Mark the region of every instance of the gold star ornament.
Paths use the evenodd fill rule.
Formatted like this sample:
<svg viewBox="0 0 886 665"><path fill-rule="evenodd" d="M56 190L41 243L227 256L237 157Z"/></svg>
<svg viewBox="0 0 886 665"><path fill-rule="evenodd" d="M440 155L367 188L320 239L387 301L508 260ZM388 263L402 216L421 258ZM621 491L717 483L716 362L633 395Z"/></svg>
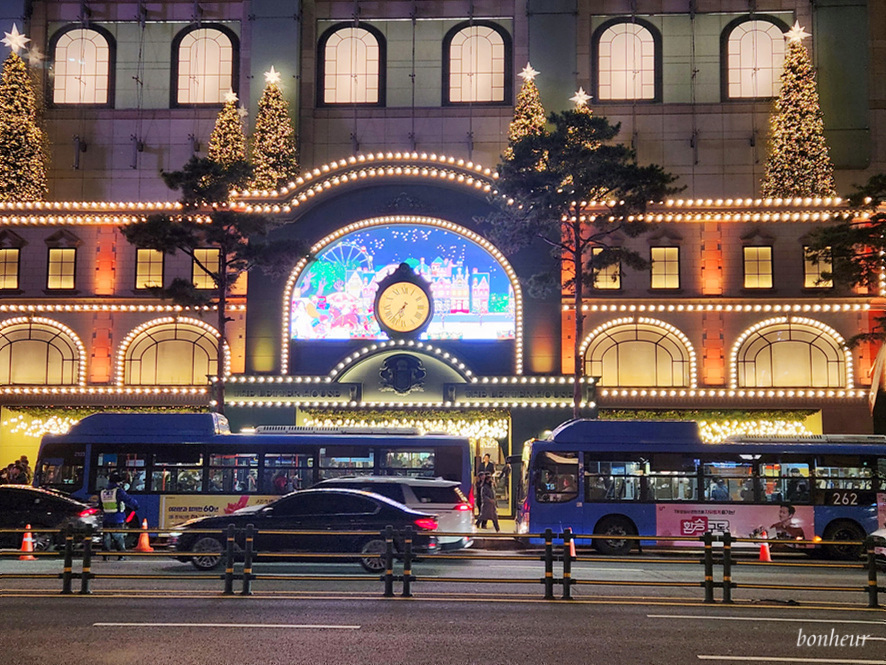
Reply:
<svg viewBox="0 0 886 665"><path fill-rule="evenodd" d="M795 21L795 23L793 27L785 33L785 36L789 42L802 42L803 39L810 36L808 32L807 34L804 29L800 26L799 21Z"/></svg>
<svg viewBox="0 0 886 665"><path fill-rule="evenodd" d="M17 24L13 24L12 31L4 33L5 35L4 39L0 40L4 44L10 48L13 52L17 52L26 48L26 43L31 40L24 35L18 32Z"/></svg>
<svg viewBox="0 0 886 665"><path fill-rule="evenodd" d="M518 75L521 78L527 82L532 81L540 73L532 68L531 64L527 63L527 64L524 68Z"/></svg>
<svg viewBox="0 0 886 665"><path fill-rule="evenodd" d="M590 96L583 90L583 87L580 87L574 96L569 99L578 107L586 106L588 101L590 100Z"/></svg>
<svg viewBox="0 0 886 665"><path fill-rule="evenodd" d="M274 66L272 65L269 71L265 72L264 76L266 83L270 85L275 84L279 84L281 80L281 74L275 70Z"/></svg>

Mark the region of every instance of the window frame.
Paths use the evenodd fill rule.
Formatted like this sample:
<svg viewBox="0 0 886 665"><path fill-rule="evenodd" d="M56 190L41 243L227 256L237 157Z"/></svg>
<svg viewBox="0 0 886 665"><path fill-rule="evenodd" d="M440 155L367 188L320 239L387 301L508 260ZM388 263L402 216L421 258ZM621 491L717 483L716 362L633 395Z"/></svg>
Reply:
<svg viewBox="0 0 886 665"><path fill-rule="evenodd" d="M592 290L596 292L617 292L623 290L623 277L622 262L619 261L603 268L594 268L593 273ZM596 247L592 249L592 255L596 256L607 249ZM613 284L613 286L602 287L597 284L601 282L601 276L605 279L607 283ZM612 276L611 271L616 271L617 279L612 280L607 278Z"/></svg>
<svg viewBox="0 0 886 665"><path fill-rule="evenodd" d="M0 271L0 292L8 294L21 292L21 247L4 246L0 245L0 254L13 251L17 253L15 260L15 286L8 287L3 285L7 277L5 271L6 267L10 262L7 260L0 260L0 267L3 267Z"/></svg>
<svg viewBox="0 0 886 665"><path fill-rule="evenodd" d="M774 263L774 247L770 244L766 245L748 244L742 245L742 263L743 273L742 288L751 291L771 291L775 288ZM747 249L768 249L770 254L768 263L769 268L770 286L748 286L748 260ZM760 273L756 273L758 277Z"/></svg>
<svg viewBox="0 0 886 665"><path fill-rule="evenodd" d="M65 292L70 293L76 291L77 287L77 256L78 254L77 247L47 247L47 254L46 283L46 291L53 293ZM51 268L53 264L53 260L52 256L54 251L73 251L71 279L71 286L58 286L54 287L50 285L51 272Z"/></svg>
<svg viewBox="0 0 886 665"><path fill-rule="evenodd" d="M509 106L513 105L514 95L514 68L513 41L509 32L501 25L493 21L481 20L459 22L447 31L442 42L442 64L441 103L443 107L458 107L475 106L494 107ZM503 77L503 98L499 101L451 101L450 96L451 57L451 43L456 35L467 28L473 27L488 27L500 35L503 41L504 56Z"/></svg>
<svg viewBox="0 0 886 665"><path fill-rule="evenodd" d="M316 98L315 103L318 108L348 108L353 107L382 108L386 106L386 90L387 48L385 36L380 30L371 24L362 22L356 23L352 21L336 23L330 26L325 30L318 40L316 53L317 61ZM378 100L374 102L326 102L325 97L325 86L326 64L325 52L328 41L335 33L348 28L359 28L365 30L375 38L378 51Z"/></svg>
<svg viewBox="0 0 886 665"><path fill-rule="evenodd" d="M153 288L161 288L164 286L165 274L165 254L161 251L149 248L136 248L134 284L134 290L141 292L147 291ZM140 257L140 252L155 252L160 254L160 274L159 285L155 286L150 286L143 283L146 280L140 275L142 263ZM153 267L153 262L149 260L149 268ZM147 272L151 273L150 268Z"/></svg>
<svg viewBox="0 0 886 665"><path fill-rule="evenodd" d="M602 104L612 103L614 104L635 103L646 104L662 102L663 76L663 65L662 60L663 54L661 33L657 27L648 21L634 17L617 17L603 22L594 31L591 42L590 70L591 74L591 86L594 102ZM600 49L600 41L606 31L615 26L624 23L632 24L642 27L650 33L653 43L653 96L649 98L617 98L601 99L599 83L601 69L599 65Z"/></svg>
<svg viewBox="0 0 886 665"><path fill-rule="evenodd" d="M681 254L679 246L671 245L652 245L650 248L650 284L649 289L657 292L662 291L678 291L682 288L681 273ZM655 286L653 282L655 266L656 261L654 260L653 253L656 249L666 250L671 249L677 251L676 262L676 286ZM666 265L670 263L669 261L664 261Z"/></svg>
<svg viewBox="0 0 886 665"><path fill-rule="evenodd" d="M820 278L823 271L827 271L833 273L833 255L831 251L831 258L826 265L821 262L816 266L809 260L809 245L803 244L802 248L803 256L803 289L818 292L834 289L835 285L833 279L827 280L823 280L823 284L809 283L809 277L816 274Z"/></svg>
<svg viewBox="0 0 886 665"><path fill-rule="evenodd" d="M48 107L53 108L115 108L116 72L116 61L117 47L116 40L112 33L102 26L91 23L87 25L76 23L58 29L49 40L48 48L49 56L54 68L45 70L45 95ZM56 50L59 40L66 34L77 30L91 30L101 36L105 41L108 51L107 92L107 101L103 103L86 103L56 102L55 97L55 76Z"/></svg>
<svg viewBox="0 0 886 665"><path fill-rule="evenodd" d="M229 27L220 23L201 23L187 26L177 32L172 39L171 49L170 108L221 108L225 101L193 103L178 101L178 84L180 65L179 57L181 41L189 34L197 30L212 29L217 30L227 36L231 43L232 53L231 90L235 93L239 93L240 73L240 41L238 35Z"/></svg>
<svg viewBox="0 0 886 665"><path fill-rule="evenodd" d="M192 258L191 265L191 283L194 288L201 291L210 291L218 288L214 281L213 281L210 273L206 271L203 267L199 265L196 259ZM201 247L195 249L195 253L198 251L213 251L217 253L216 264L217 270L220 266L221 258L221 249L214 247ZM198 286L196 278L197 274L196 273L197 270L201 270L205 275L204 279L212 281L212 286Z"/></svg>
<svg viewBox="0 0 886 665"><path fill-rule="evenodd" d="M779 96L777 91L775 95L759 97L734 97L729 94L729 75L730 71L729 54L729 41L732 34L737 27L743 23L754 21L769 22L784 33L791 28L777 17L766 14L751 14L742 16L731 21L723 28L720 37L721 98L721 102L747 102L771 100Z"/></svg>

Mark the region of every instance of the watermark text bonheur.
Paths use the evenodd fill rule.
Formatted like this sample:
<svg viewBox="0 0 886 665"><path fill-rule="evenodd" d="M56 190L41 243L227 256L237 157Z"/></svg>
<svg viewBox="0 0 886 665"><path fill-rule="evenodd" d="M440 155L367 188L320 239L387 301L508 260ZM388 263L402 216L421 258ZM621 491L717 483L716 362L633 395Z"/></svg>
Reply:
<svg viewBox="0 0 886 665"><path fill-rule="evenodd" d="M863 647L870 635L844 634L837 634L833 627L829 633L814 633L804 634L803 629L800 628L798 634L797 647L839 647L848 648Z"/></svg>

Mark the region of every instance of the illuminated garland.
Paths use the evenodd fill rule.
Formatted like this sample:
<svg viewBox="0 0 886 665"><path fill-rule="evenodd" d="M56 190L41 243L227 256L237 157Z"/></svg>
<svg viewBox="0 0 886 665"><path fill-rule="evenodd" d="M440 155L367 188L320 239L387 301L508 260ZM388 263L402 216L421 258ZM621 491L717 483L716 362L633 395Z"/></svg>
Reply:
<svg viewBox="0 0 886 665"><path fill-rule="evenodd" d="M318 427L408 427L415 428L423 432L444 432L451 435L479 439L483 438L504 439L508 438L510 418L507 411L492 409L481 412L468 412L460 413L456 416L451 412L428 409L420 412L397 410L381 410L370 413L362 411L340 409L319 411L307 409L302 412L305 416L304 425Z"/></svg>

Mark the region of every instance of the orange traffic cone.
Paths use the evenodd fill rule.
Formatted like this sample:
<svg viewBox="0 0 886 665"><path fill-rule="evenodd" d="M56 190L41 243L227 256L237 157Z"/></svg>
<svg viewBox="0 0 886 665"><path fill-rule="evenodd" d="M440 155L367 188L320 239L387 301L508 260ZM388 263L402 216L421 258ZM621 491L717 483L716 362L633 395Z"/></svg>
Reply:
<svg viewBox="0 0 886 665"><path fill-rule="evenodd" d="M576 558L576 553L575 542L574 538L570 540L569 548L570 550L570 555L573 559Z"/></svg>
<svg viewBox="0 0 886 665"><path fill-rule="evenodd" d="M770 551L770 548L768 542L762 542L760 547L759 560L762 562L772 562ZM767 538L767 534L764 530L761 535L763 539Z"/></svg>
<svg viewBox="0 0 886 665"><path fill-rule="evenodd" d="M154 551L149 542L149 537L147 532L148 526L147 518L142 521L142 528L137 545L133 550L137 552L145 552L149 553Z"/></svg>
<svg viewBox="0 0 886 665"><path fill-rule="evenodd" d="M31 531L31 525L27 524L23 538L21 550L23 554L19 556L19 560L25 560L32 561L37 559L30 553L34 552L34 543Z"/></svg>

